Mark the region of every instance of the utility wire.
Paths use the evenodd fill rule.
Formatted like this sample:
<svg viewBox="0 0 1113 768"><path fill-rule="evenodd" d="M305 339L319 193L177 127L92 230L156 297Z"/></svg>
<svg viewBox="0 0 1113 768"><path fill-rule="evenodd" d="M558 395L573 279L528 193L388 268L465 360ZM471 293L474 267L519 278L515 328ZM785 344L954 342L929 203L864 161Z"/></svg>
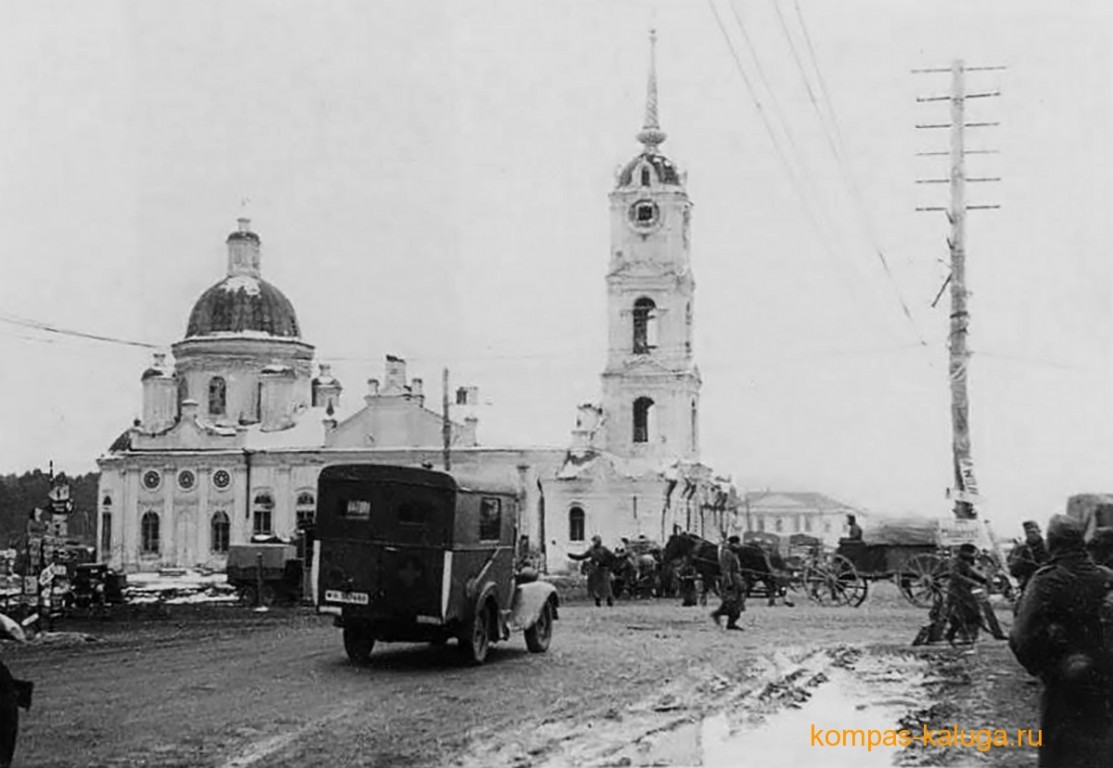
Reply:
<svg viewBox="0 0 1113 768"><path fill-rule="evenodd" d="M843 176L849 187L858 212L864 224L868 236L889 282L895 293L903 313L913 328L921 344L926 344L923 333L916 322L891 270L883 250L879 245L875 229L852 169L845 159L841 133L832 101L824 83L816 54L798 0L794 0L795 8L815 73L821 95L827 106L838 140L833 137L825 121L796 45L789 31L787 23L777 0L770 0L775 10L783 33L788 43L808 96L832 153Z"/></svg>
<svg viewBox="0 0 1113 768"><path fill-rule="evenodd" d="M157 349L158 345L132 340L63 328L39 321L31 320L10 315L0 314L0 322L53 334L144 348Z"/></svg>
<svg viewBox="0 0 1113 768"><path fill-rule="evenodd" d="M777 156L799 198L806 216L819 239L821 245L831 258L837 257L823 230L805 192L798 175L794 170L779 140L761 101L753 82L742 64L741 59L713 0L707 0L714 18L728 48L736 68L743 80L764 127L772 142ZM858 301L853 282L848 282L842 271L836 271L856 308L861 308L862 304Z"/></svg>

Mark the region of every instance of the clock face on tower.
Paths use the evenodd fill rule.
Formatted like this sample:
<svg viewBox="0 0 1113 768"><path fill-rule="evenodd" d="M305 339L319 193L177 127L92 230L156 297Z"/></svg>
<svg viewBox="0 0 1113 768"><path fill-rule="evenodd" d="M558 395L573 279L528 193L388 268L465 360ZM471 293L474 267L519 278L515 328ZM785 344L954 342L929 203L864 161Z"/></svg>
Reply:
<svg viewBox="0 0 1113 768"><path fill-rule="evenodd" d="M630 206L628 214L630 225L637 229L643 230L655 227L660 222L660 212L656 203L651 200L646 199L642 199L635 202Z"/></svg>

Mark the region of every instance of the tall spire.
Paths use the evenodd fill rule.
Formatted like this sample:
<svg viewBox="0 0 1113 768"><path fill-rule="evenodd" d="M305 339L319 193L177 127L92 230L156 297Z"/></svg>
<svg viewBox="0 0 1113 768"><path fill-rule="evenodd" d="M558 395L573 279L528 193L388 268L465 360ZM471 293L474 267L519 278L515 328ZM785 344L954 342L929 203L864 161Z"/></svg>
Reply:
<svg viewBox="0 0 1113 768"><path fill-rule="evenodd" d="M658 145L664 142L667 137L666 133L660 129L658 114L658 102L656 68L656 29L650 29L650 62L647 89L645 120L642 130L635 137L644 145L646 154L656 154Z"/></svg>

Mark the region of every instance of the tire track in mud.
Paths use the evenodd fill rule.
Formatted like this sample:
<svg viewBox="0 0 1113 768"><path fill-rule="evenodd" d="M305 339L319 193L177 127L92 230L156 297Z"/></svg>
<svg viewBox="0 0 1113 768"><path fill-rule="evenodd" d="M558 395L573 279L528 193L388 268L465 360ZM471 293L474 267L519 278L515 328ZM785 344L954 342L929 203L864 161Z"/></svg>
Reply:
<svg viewBox="0 0 1113 768"><path fill-rule="evenodd" d="M361 708L362 702L351 701L335 711L293 730L257 741L240 750L236 755L219 764L219 768L247 768L260 763L265 765L264 761L276 756L298 741L314 731L324 729L334 722L354 715Z"/></svg>
<svg viewBox="0 0 1113 768"><path fill-rule="evenodd" d="M620 711L614 707L547 718L532 728L522 728L519 740L493 731L475 734L473 742L483 744L452 762L459 768L494 766L501 768L567 768L582 766L736 765L742 738L757 743L762 753L782 746L763 742L767 721L774 721L785 711L805 708L814 691L836 679L840 685L848 676L859 675L864 685L875 686L882 698L870 704L891 712L910 712L923 703L924 692L907 669L924 667L919 661L900 653L887 653L858 662L869 652L856 646L814 647L788 648L757 658L733 677L706 666L690 670L686 677ZM807 742L807 730L798 735L796 747ZM907 686L914 690L897 695L890 689ZM786 755L784 765L796 765L799 758ZM891 722L878 727L897 727L897 714ZM826 759L834 755L814 755Z"/></svg>

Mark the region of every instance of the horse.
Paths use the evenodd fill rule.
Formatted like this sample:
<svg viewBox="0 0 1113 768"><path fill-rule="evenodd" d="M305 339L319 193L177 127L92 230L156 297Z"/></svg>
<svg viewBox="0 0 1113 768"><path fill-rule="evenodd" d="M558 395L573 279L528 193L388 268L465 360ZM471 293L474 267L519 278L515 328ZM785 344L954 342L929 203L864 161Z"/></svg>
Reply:
<svg viewBox="0 0 1113 768"><path fill-rule="evenodd" d="M717 592L717 586L720 575L717 545L689 532L683 532L672 535L666 544L662 561L669 563L683 559L687 560L700 576L704 585L704 594L700 597L705 603L706 591L710 588ZM770 605L775 604L775 598L780 590L767 554L760 546L745 544L735 549L746 584L747 596L758 581L764 584Z"/></svg>

